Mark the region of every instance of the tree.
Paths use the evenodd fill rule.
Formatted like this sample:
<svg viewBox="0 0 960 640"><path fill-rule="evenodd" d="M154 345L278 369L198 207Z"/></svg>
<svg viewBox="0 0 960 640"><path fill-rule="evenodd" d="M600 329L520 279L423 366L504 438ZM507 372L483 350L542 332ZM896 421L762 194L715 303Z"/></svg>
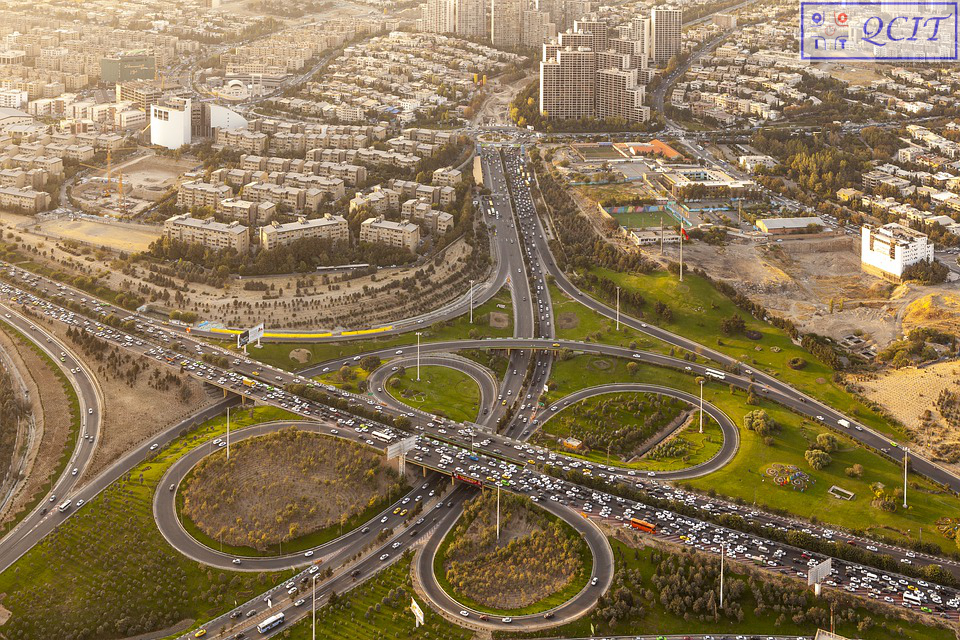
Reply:
<svg viewBox="0 0 960 640"><path fill-rule="evenodd" d="M380 367L381 363L381 359L378 356L372 355L364 357L360 361L360 365L366 372L371 372Z"/></svg>
<svg viewBox="0 0 960 640"><path fill-rule="evenodd" d="M809 465L816 470L822 470L831 464L832 460L831 456L827 453L818 449L809 449L805 452L804 456Z"/></svg>
<svg viewBox="0 0 960 640"><path fill-rule="evenodd" d="M638 364L632 361L626 364L626 369L627 373L631 376L635 376L639 368Z"/></svg>
<svg viewBox="0 0 960 640"><path fill-rule="evenodd" d="M740 315L735 313L731 316L722 320L720 324L720 331L725 335L733 335L741 333L745 330L745 321Z"/></svg>
<svg viewBox="0 0 960 640"><path fill-rule="evenodd" d="M862 476L863 472L863 468L861 464L857 463L845 469L845 474L849 477L854 477L858 478Z"/></svg>
<svg viewBox="0 0 960 640"><path fill-rule="evenodd" d="M819 448L825 452L829 453L835 451L838 447L838 440L832 433L822 433L817 435L816 441Z"/></svg>
<svg viewBox="0 0 960 640"><path fill-rule="evenodd" d="M760 409L747 413L744 417L744 426L748 429L756 432L759 436L764 437L771 436L775 431L779 429L779 426L764 410Z"/></svg>

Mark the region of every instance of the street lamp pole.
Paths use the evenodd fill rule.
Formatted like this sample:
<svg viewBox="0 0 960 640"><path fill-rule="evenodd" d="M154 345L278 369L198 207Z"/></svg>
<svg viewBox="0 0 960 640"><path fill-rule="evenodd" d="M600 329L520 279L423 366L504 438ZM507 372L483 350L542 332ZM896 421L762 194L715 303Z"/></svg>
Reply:
<svg viewBox="0 0 960 640"><path fill-rule="evenodd" d="M620 323L620 290L621 290L620 286L616 286L616 330L619 331Z"/></svg>
<svg viewBox="0 0 960 640"><path fill-rule="evenodd" d="M907 481L908 459L909 448L904 448L904 476L903 499L903 508L908 508L907 499Z"/></svg>
<svg viewBox="0 0 960 640"><path fill-rule="evenodd" d="M725 547L724 543L721 543L721 560L720 583L720 591L719 595L720 601L720 608L723 609L723 587L724 569L725 551Z"/></svg>
<svg viewBox="0 0 960 640"><path fill-rule="evenodd" d="M417 340L417 381L420 381L420 340L422 333L420 332L416 332Z"/></svg>
<svg viewBox="0 0 960 640"><path fill-rule="evenodd" d="M703 432L703 390L704 380L701 378L699 382L700 392L700 401L699 424L699 433L702 434Z"/></svg>
<svg viewBox="0 0 960 640"><path fill-rule="evenodd" d="M230 453L230 407L227 407L226 434L226 457L229 461Z"/></svg>
<svg viewBox="0 0 960 640"><path fill-rule="evenodd" d="M316 580L319 574L314 574L313 577L312 604L312 640L316 640Z"/></svg>
<svg viewBox="0 0 960 640"><path fill-rule="evenodd" d="M469 320L470 324L473 324L474 297L474 286L475 280L471 279L470 281L470 309Z"/></svg>

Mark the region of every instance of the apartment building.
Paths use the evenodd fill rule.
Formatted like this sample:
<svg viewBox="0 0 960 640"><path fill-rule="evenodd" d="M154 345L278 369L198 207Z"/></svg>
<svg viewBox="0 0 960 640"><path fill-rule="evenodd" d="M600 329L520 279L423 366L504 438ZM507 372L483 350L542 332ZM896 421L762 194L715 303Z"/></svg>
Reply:
<svg viewBox="0 0 960 640"><path fill-rule="evenodd" d="M526 4L523 0L491 0L491 24L490 33L492 46L499 48L510 49L519 47L522 42L522 14Z"/></svg>
<svg viewBox="0 0 960 640"><path fill-rule="evenodd" d="M459 185L463 178L462 171L450 167L436 169L432 175L432 184L435 186L444 186L455 187Z"/></svg>
<svg viewBox="0 0 960 640"><path fill-rule="evenodd" d="M486 16L486 5L484 0L457 0L456 25L456 33L461 36L469 38L482 38L487 36L489 32Z"/></svg>
<svg viewBox="0 0 960 640"><path fill-rule="evenodd" d="M404 248L414 254L420 241L420 228L415 224L408 222L398 222L386 220L380 215L363 221L360 227L360 242L375 244L383 244L389 246Z"/></svg>
<svg viewBox="0 0 960 640"><path fill-rule="evenodd" d="M268 148L269 138L265 133L243 129L222 129L216 129L215 136L215 144L238 150L244 153L256 155L263 155Z"/></svg>
<svg viewBox="0 0 960 640"><path fill-rule="evenodd" d="M216 210L220 202L233 196L233 190L225 184L217 185L206 183L201 180L195 180L182 183L178 189L177 202L178 206L190 208L195 207L209 207Z"/></svg>
<svg viewBox="0 0 960 640"><path fill-rule="evenodd" d="M419 23L419 30L434 33L451 33L456 32L458 0L428 0L421 8L421 17Z"/></svg>
<svg viewBox="0 0 960 640"><path fill-rule="evenodd" d="M349 227L345 218L338 215L332 215L328 213L319 218L311 219L301 217L295 222L280 224L274 221L267 225L260 228L260 243L263 248L269 250L305 238L316 238L345 243L349 242Z"/></svg>
<svg viewBox="0 0 960 640"><path fill-rule="evenodd" d="M116 102L130 102L139 109L149 114L151 105L159 103L163 97L163 93L160 86L151 81L145 80L134 80L118 82L115 89L116 98Z"/></svg>
<svg viewBox="0 0 960 640"><path fill-rule="evenodd" d="M653 9L651 20L652 50L652 61L656 64L662 64L667 62L673 57L680 53L682 40L681 36L682 30L682 10L680 9L658 7Z"/></svg>
<svg viewBox="0 0 960 640"><path fill-rule="evenodd" d="M35 213L47 210L50 205L50 195L45 192L36 190L26 187L0 187L0 208L8 208L31 213Z"/></svg>
<svg viewBox="0 0 960 640"><path fill-rule="evenodd" d="M259 226L269 221L275 216L276 206L273 202L265 201L257 203L239 198L227 198L219 201L216 211L222 216L233 219L254 226Z"/></svg>
<svg viewBox="0 0 960 640"><path fill-rule="evenodd" d="M210 219L197 219L184 214L170 218L164 222L163 233L165 237L182 242L201 245L216 250L233 249L239 253L248 252L250 241L248 228L238 222L220 223Z"/></svg>
<svg viewBox="0 0 960 640"><path fill-rule="evenodd" d="M364 207L373 213L379 216L400 211L400 203L401 193L391 188L385 188L380 185L376 185L373 190L366 194L360 193L356 193L349 203L349 211L352 212L360 208Z"/></svg>
<svg viewBox="0 0 960 640"><path fill-rule="evenodd" d="M935 259L933 245L925 234L896 223L891 223L878 227L865 223L861 228L861 266L864 271L892 281L900 282L905 268L922 261L931 261Z"/></svg>
<svg viewBox="0 0 960 640"><path fill-rule="evenodd" d="M401 219L409 221L415 221L422 224L431 234L444 235L454 226L454 216L449 213L434 209L430 201L422 199L412 199L404 202L401 208Z"/></svg>

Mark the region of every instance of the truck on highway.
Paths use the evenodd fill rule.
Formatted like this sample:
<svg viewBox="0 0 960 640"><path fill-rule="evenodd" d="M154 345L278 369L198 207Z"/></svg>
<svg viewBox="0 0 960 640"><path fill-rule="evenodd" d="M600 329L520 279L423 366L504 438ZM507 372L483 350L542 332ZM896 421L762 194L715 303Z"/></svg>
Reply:
<svg viewBox="0 0 960 640"><path fill-rule="evenodd" d="M837 421L840 426L849 429L851 425L851 424L848 420L844 419L840 419Z"/></svg>
<svg viewBox="0 0 960 640"><path fill-rule="evenodd" d="M252 387L256 384L255 381L247 377L242 377L242 383L243 385L248 387Z"/></svg>

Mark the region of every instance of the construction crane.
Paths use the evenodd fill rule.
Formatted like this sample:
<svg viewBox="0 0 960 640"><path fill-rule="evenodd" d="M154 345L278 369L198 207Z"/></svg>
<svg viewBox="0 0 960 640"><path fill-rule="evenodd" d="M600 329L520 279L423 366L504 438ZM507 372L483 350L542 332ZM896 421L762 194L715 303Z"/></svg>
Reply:
<svg viewBox="0 0 960 640"><path fill-rule="evenodd" d="M138 146L127 146L114 149L107 148L107 164L106 168L80 162L80 166L102 171L106 170L105 183L102 193L103 197L109 197L112 192L112 178L113 174L112 159L112 152L115 150L119 151L126 150L135 150L141 148ZM118 202L121 211L125 213L125 196L123 188L123 175L121 170L118 170L117 190Z"/></svg>

